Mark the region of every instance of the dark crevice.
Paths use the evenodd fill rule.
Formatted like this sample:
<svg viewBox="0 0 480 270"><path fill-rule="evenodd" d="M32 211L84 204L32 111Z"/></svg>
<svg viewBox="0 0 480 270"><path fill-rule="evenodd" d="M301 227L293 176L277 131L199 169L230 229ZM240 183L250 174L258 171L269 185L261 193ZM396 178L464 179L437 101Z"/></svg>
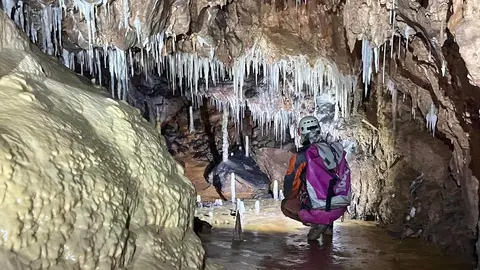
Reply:
<svg viewBox="0 0 480 270"><path fill-rule="evenodd" d="M208 106L208 101L204 97L202 106L200 108L201 120L204 127L204 131L208 139L208 143L210 151L213 157L213 159L210 163L206 168L204 174L204 178L207 179L211 171L215 166L221 162L221 156L217 148L215 140L215 127L212 127L210 121L210 116Z"/></svg>
<svg viewBox="0 0 480 270"><path fill-rule="evenodd" d="M424 8L428 8L429 2L428 0L419 0L419 4Z"/></svg>
<svg viewBox="0 0 480 270"><path fill-rule="evenodd" d="M449 0L448 2L448 6L447 10L446 19L445 21L447 22L451 19L450 18L453 14L453 0ZM448 32L448 28L446 28L447 30Z"/></svg>

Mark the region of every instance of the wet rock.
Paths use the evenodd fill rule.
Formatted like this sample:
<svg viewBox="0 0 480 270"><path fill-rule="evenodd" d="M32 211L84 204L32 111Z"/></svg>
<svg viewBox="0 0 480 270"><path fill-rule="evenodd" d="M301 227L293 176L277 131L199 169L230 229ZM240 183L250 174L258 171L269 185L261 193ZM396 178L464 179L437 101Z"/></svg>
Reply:
<svg viewBox="0 0 480 270"><path fill-rule="evenodd" d="M209 180L225 198L230 198L231 194L230 192L231 188L231 173L235 173L236 189L236 198L255 198L270 197L269 190L270 180L266 174L262 172L252 157L245 157L244 152L237 149L229 156L229 160L225 162L222 162L215 167L211 173Z"/></svg>
<svg viewBox="0 0 480 270"><path fill-rule="evenodd" d="M194 227L193 229L194 231L197 235L207 233L211 233L212 225L209 223L197 217L194 217Z"/></svg>
<svg viewBox="0 0 480 270"><path fill-rule="evenodd" d="M279 187L282 189L285 172L287 171L288 165L289 160L292 154L290 151L282 149L272 148L261 148L256 150L252 156L255 160L262 171L266 173L272 182L276 180L279 182Z"/></svg>

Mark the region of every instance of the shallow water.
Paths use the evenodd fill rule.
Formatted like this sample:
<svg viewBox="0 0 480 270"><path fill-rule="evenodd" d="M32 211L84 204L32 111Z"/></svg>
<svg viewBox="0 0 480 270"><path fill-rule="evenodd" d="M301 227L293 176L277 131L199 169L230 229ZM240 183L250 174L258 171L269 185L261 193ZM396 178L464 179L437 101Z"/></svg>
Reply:
<svg viewBox="0 0 480 270"><path fill-rule="evenodd" d="M357 269L474 269L474 265L467 259L442 254L439 248L420 239L408 239L400 240L391 238L384 229L377 226L372 222L355 221L335 222L333 237L322 237L318 242L308 243L306 239L308 228L299 223L287 219L273 208L266 214L256 216L252 215L245 225L244 241L232 241L233 233L233 223L218 225L212 229L211 233L201 235L208 256L212 262L222 265L228 269Z"/></svg>

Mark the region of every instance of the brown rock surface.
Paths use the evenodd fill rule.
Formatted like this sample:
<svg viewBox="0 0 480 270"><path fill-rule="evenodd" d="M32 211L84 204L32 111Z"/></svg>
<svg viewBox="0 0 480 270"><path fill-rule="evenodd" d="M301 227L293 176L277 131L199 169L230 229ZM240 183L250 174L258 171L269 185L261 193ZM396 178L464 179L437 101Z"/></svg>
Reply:
<svg viewBox="0 0 480 270"><path fill-rule="evenodd" d="M209 164L208 162L198 160L191 157L183 157L179 159L184 162L185 176L191 181L195 188L197 194L201 196L202 200L213 201L216 199L220 199L220 196L214 187L209 183L205 180L204 174Z"/></svg>
<svg viewBox="0 0 480 270"><path fill-rule="evenodd" d="M276 148L261 148L256 150L253 156L255 160L262 170L264 172L267 174L272 182L276 180L279 182L279 187L282 189L284 177L288 167L288 163L292 154L289 150L280 149Z"/></svg>

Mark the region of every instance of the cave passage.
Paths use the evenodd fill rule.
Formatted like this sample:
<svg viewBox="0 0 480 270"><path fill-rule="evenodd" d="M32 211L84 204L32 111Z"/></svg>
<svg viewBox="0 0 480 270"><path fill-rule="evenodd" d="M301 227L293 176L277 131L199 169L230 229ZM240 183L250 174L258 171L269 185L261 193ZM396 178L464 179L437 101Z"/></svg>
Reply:
<svg viewBox="0 0 480 270"><path fill-rule="evenodd" d="M339 220L334 223L333 236L322 236L319 241L311 242L306 242L306 235L309 229L300 223L284 217L279 209L280 203L273 200L261 200L262 207L261 214L254 213L254 200L245 200L245 206L247 210L243 225L243 241L233 237L235 219L229 215L232 205L228 203L221 207L197 209L197 216L207 222L213 224L213 228L204 230L199 234L205 248L207 256L214 262L224 266L228 269L336 269L473 269L475 265L469 257L446 255L439 246L434 245L417 238L402 239L401 235L386 231L375 222L352 220Z"/></svg>
<svg viewBox="0 0 480 270"><path fill-rule="evenodd" d="M480 112L479 107L480 69L476 61L480 44L478 4L473 1L298 1L193 1L69 0L35 1L2 0L0 14L0 206L0 263L8 269L133 269L404 269L472 269L478 261L479 165ZM324 234L316 241L307 241L310 227L282 214L285 172L291 169L290 158L302 145L302 119L313 115L318 121L318 136L328 142L328 148L349 163L341 168L350 173L351 190L343 189L347 179L328 170L327 175L338 180L343 186L324 187L327 193L344 193L349 210L333 223L333 235ZM302 200L304 207L315 202L320 209L323 199Z"/></svg>
<svg viewBox="0 0 480 270"><path fill-rule="evenodd" d="M352 187L354 191L351 212L345 214L345 219L335 221L333 236L324 235L317 242L306 241L309 227L285 217L280 209L280 200L272 199L275 181L278 193L283 191L283 178L290 157L297 148L296 134L281 124L261 117L263 112L257 110L268 92L263 89L250 86L245 93L253 105L243 108L239 116L232 110L222 105L222 99L229 96L222 89L231 87L231 83L225 81L221 87L212 87L212 92L219 91L223 95L190 96L188 87L183 93L173 93L167 77L150 74L133 75L128 102L139 109L145 119L153 124L159 125L170 153L185 169L185 174L193 184L197 194L196 231L201 239L209 260L230 269L470 269L475 266L469 253L453 252L438 244L425 241L422 226L414 222L408 223L398 220L405 217L412 220L422 210L416 205L419 199L418 192L424 192L423 175L414 170L403 170L402 175L409 181L409 186L393 184L391 192L406 201L405 205L365 208L370 204L361 200L388 187L386 183L379 183L379 191L366 190L362 185L369 184L358 177L365 160L375 154L378 137L378 126L382 116L376 115L381 98L377 92L362 100L364 107L357 112L362 117L352 115L348 122L337 119L334 99L328 93L317 97L315 114L320 122L322 133L342 142L353 171ZM451 147L422 134L414 125L410 132L434 145L440 144L435 150L451 151ZM235 213L240 202L246 208L239 233ZM391 169L405 164L400 157L390 163ZM362 128L352 128L348 123L363 123ZM222 160L223 151L228 151L228 161ZM223 118L225 110L230 110L227 121ZM392 216L400 217L393 221L382 220ZM234 196L231 189L232 180L236 186ZM255 203L260 204L260 212L255 211ZM373 178L379 178L379 172L375 172ZM390 216L384 212L397 211ZM254 80L251 75L246 82ZM236 239L240 233L243 239Z"/></svg>

